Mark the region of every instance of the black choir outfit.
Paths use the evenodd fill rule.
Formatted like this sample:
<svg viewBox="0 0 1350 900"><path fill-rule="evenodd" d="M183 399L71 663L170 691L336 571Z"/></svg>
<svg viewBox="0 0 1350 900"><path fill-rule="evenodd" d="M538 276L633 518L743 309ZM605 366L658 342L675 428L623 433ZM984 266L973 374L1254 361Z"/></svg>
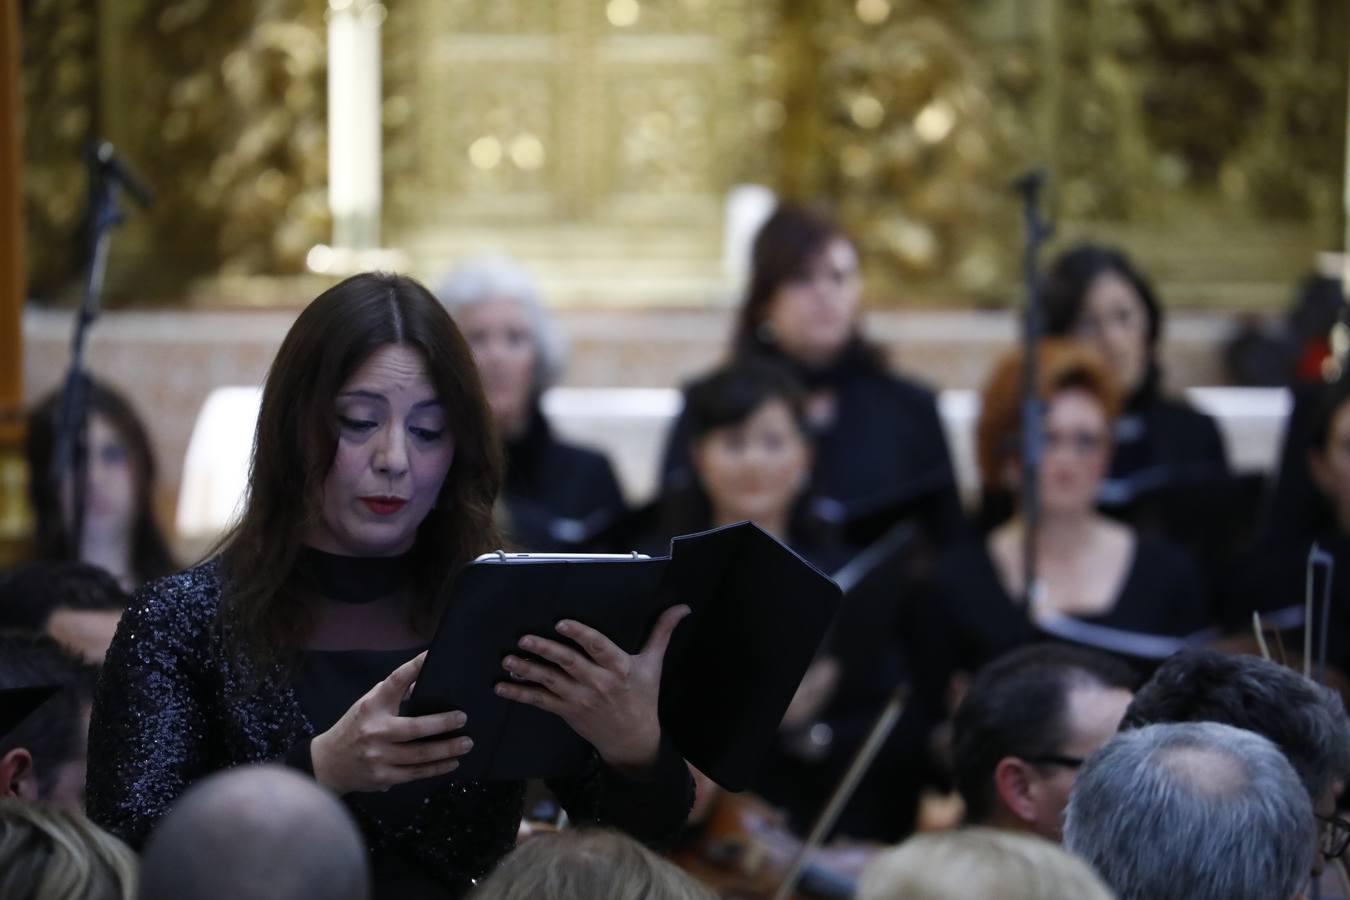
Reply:
<svg viewBox="0 0 1350 900"><path fill-rule="evenodd" d="M548 551L571 551L586 548L623 518L627 507L609 459L600 452L562 442L556 437L536 402L524 435L506 442L507 468L501 497L509 517L505 527L513 544L523 550Z"/></svg>
<svg viewBox="0 0 1350 900"><path fill-rule="evenodd" d="M315 596L317 644L301 649L296 661L259 667L237 651L219 617L222 598L221 574L214 560L152 584L139 592L121 623L103 669L91 722L87 796L89 817L135 847L141 846L160 817L190 785L214 771L246 763L282 762L307 772L311 738L327 729L363 694L423 648L412 642L396 596L408 570L402 559L352 559L303 548L297 571L297 599ZM515 845L524 799L524 783L459 781L452 776L399 785L384 793L350 793L342 798L358 820L370 849L376 899L459 896ZM653 843L676 837L693 802L693 782L681 757L664 741L658 763L646 779L635 780L606 767L595 754L586 773L549 784L576 823L606 823Z"/></svg>
<svg viewBox="0 0 1350 900"><path fill-rule="evenodd" d="M1038 618L1034 624L1021 602L1008 594L986 541L965 541L949 549L935 565L930 593L908 610L915 697L935 722L945 718L948 687L955 672L972 673L1005 652L1038 640L1062 640L1103 650L1150 668L1183 646L1209 639L1210 612L1202 578L1188 555L1181 549L1157 539L1136 535L1132 558L1111 608L1098 616Z"/></svg>

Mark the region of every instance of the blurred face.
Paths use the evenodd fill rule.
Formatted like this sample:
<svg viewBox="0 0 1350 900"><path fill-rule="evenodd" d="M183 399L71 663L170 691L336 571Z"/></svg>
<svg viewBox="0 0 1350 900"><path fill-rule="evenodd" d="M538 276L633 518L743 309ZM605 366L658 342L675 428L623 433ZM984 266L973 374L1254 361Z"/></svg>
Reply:
<svg viewBox="0 0 1350 900"><path fill-rule="evenodd" d="M1100 482L1106 474L1110 454L1109 427L1105 412L1094 396L1083 390L1073 389L1060 392L1051 399L1045 415L1041 479L1041 502L1046 513L1080 514L1094 508Z"/></svg>
<svg viewBox="0 0 1350 900"><path fill-rule="evenodd" d="M1314 448L1309 454L1310 468L1313 479L1319 489L1336 510L1338 521L1344 530L1350 523L1350 403L1345 403L1338 409L1332 419L1325 449Z"/></svg>
<svg viewBox="0 0 1350 900"><path fill-rule="evenodd" d="M116 610L87 610L60 608L52 613L46 626L48 634L69 650L88 662L96 664L103 663L121 617L121 612Z"/></svg>
<svg viewBox="0 0 1350 900"><path fill-rule="evenodd" d="M1143 301L1125 278L1113 272L1104 272L1096 277L1089 287L1081 316L1075 324L1075 335L1093 343L1111 366L1127 394L1137 389L1146 375L1149 359L1147 310Z"/></svg>
<svg viewBox="0 0 1350 900"><path fill-rule="evenodd" d="M418 351L404 346L386 345L374 352L339 391L334 403L339 435L335 455L323 485L320 520L305 537L305 541L321 551L350 556L393 556L411 550L420 524L435 503L454 457L454 440L446 414Z"/></svg>
<svg viewBox="0 0 1350 900"><path fill-rule="evenodd" d="M468 306L457 313L457 322L474 353L486 396L499 426L509 435L515 433L517 426L523 426L528 414L538 358L526 307L521 303L507 297Z"/></svg>
<svg viewBox="0 0 1350 900"><path fill-rule="evenodd" d="M715 515L722 521L750 520L762 525L772 525L785 520L806 482L811 462L809 445L799 429L788 404L779 398L763 403L744 423L712 431L694 446L694 460L701 482L711 501Z"/></svg>
<svg viewBox="0 0 1350 900"><path fill-rule="evenodd" d="M775 340L785 353L810 365L828 364L845 345L853 332L861 298L861 286L857 253L852 244L844 238L835 238L810 260L798 276L783 283L769 302L765 320L772 330Z"/></svg>
<svg viewBox="0 0 1350 900"><path fill-rule="evenodd" d="M135 524L138 475L130 448L122 436L104 416L94 413L89 416L87 436L87 478L83 527L84 539L100 542L111 539L123 538L131 532ZM73 506L73 486L67 481L63 486L63 504L68 520Z"/></svg>
<svg viewBox="0 0 1350 900"><path fill-rule="evenodd" d="M1080 765L1115 734L1132 698L1132 693L1124 689L1108 688L1097 685L1084 685L1072 689L1068 696L1067 710L1069 739L1059 752L1063 760L1036 764L1040 773L1034 796L1035 830L1043 836L1056 841L1061 840L1063 817Z"/></svg>

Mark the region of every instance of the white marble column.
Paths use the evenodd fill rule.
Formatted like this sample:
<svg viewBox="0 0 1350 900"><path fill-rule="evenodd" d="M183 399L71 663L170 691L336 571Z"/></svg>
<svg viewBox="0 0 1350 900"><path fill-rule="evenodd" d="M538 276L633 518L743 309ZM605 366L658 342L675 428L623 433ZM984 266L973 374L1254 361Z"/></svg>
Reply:
<svg viewBox="0 0 1350 900"><path fill-rule="evenodd" d="M381 58L380 35L386 12L384 5L370 0L330 0L328 14L328 108L329 200L333 221L334 250L361 250L379 247L382 194Z"/></svg>

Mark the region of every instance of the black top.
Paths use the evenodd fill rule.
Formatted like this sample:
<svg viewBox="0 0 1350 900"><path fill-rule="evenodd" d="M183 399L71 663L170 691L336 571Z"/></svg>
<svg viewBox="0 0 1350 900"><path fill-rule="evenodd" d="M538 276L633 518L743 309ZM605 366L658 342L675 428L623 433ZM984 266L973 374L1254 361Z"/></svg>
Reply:
<svg viewBox="0 0 1350 900"><path fill-rule="evenodd" d="M1034 640L1053 639L1083 644L1152 666L1191 640L1198 640L1210 623L1202 582L1195 565L1183 551L1162 541L1138 536L1131 562L1112 607L1102 615L1087 617L1057 617L1057 622L1042 620L1033 625L1020 605L1006 591L985 541L965 541L949 549L937 563L930 595L914 608L910 634L913 676L917 698L938 716L943 708L951 676L958 671L974 672L999 655Z"/></svg>
<svg viewBox="0 0 1350 900"><path fill-rule="evenodd" d="M1252 612L1260 612L1264 628L1281 632L1285 652L1301 656L1304 649L1304 629L1306 618L1307 574L1309 554L1314 545L1331 556L1335 566L1331 581L1331 599L1326 630L1328 663L1343 674L1350 673L1350 538L1336 529L1324 529L1314 537L1291 535L1266 538L1235 559L1221 585L1221 597L1226 627L1236 634L1244 637L1253 635ZM1314 582L1314 657L1319 656L1323 630L1322 622L1323 574L1319 569ZM1270 648L1280 659L1280 651L1272 639Z"/></svg>
<svg viewBox="0 0 1350 900"><path fill-rule="evenodd" d="M1104 506L1127 504L1139 494L1172 481L1228 476L1230 472L1222 436L1213 418L1180 401L1168 397L1150 383L1131 396L1115 427L1115 445L1108 477L1102 484L1100 496Z"/></svg>
<svg viewBox="0 0 1350 900"><path fill-rule="evenodd" d="M621 518L625 512L624 498L608 458L600 452L560 442L556 437L536 404L525 434L506 444L507 458L506 478L502 494L509 518L507 529L512 543L524 550L545 551L572 551L589 548L595 536Z"/></svg>
<svg viewBox="0 0 1350 900"><path fill-rule="evenodd" d="M816 496L840 505L845 519L850 509L870 509L878 498L902 497L938 480L946 484L927 522L939 541L950 539L961 533L962 515L956 484L934 394L916 382L888 372L861 350L852 350L828 369L812 372L777 355L765 354L770 359L795 371L811 390L833 390L835 397L835 414L831 424L814 435L815 455L811 489ZM664 490L683 488L693 480L689 424L683 412L670 432L664 457L662 477Z"/></svg>
<svg viewBox="0 0 1350 900"><path fill-rule="evenodd" d="M123 618L103 668L91 720L87 798L90 818L136 847L142 846L156 822L191 784L214 771L246 763L282 760L303 770L309 764L309 744L323 720L339 714L348 693L363 692L361 683L414 653L397 607L382 596L364 603L346 602L381 594L384 575L355 579L362 587L326 601L301 666L258 666L229 645L218 614L222 598L221 577L215 560L143 587ZM371 806L363 794L343 798L361 825L378 879L376 896L416 897L434 885L435 896L458 895L514 846L526 787L523 783L442 780L411 785ZM584 776L550 784L575 822L612 824L650 842L676 836L692 803L692 782L682 759L665 743L651 778L636 782L603 765L596 755ZM332 686L306 680L304 672L317 673L313 662L324 659L354 666Z"/></svg>

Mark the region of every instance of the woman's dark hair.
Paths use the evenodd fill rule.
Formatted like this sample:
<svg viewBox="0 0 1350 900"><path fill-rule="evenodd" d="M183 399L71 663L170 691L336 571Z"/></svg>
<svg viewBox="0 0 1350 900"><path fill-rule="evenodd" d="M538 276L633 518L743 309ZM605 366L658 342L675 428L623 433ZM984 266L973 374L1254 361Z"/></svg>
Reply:
<svg viewBox="0 0 1350 900"><path fill-rule="evenodd" d="M154 516L153 498L156 475L156 464L146 429L128 401L110 386L90 377L87 381L87 414L103 416L126 445L135 471L135 515L131 547L131 571L138 581L148 581L174 572L178 568ZM36 518L35 539L35 557L44 560L65 559L67 552L60 489L52 476L62 394L57 390L44 399L31 413L28 425L26 452L30 475L29 496Z"/></svg>
<svg viewBox="0 0 1350 900"><path fill-rule="evenodd" d="M742 359L764 354L766 346L760 327L777 292L786 283L804 275L813 259L837 238L854 243L849 235L830 217L816 209L790 204L781 204L765 222L757 234L752 247L752 269L745 295L738 312L732 343L732 359ZM854 343L863 351L861 355L866 362L884 367L884 356L859 336L855 336Z"/></svg>
<svg viewBox="0 0 1350 900"><path fill-rule="evenodd" d="M227 622L249 650L264 659L284 657L302 643L311 623L305 604L280 600L293 571L305 529L321 517L323 484L336 452L338 433L335 399L343 385L380 348L394 344L419 350L455 438L455 455L436 503L421 525L413 548L414 626L422 630L434 622L444 581L480 554L501 544L492 514L503 470L501 450L470 348L444 308L424 286L407 276L382 273L357 274L324 292L304 309L284 339L264 384L243 516L221 543L219 554L224 573Z"/></svg>
<svg viewBox="0 0 1350 900"><path fill-rule="evenodd" d="M1341 409L1350 399L1350 378L1343 377L1323 388L1318 398L1308 425L1309 448L1321 452L1329 451L1335 417Z"/></svg>
<svg viewBox="0 0 1350 900"><path fill-rule="evenodd" d="M732 363L711 373L693 384L686 393L685 420L688 424L690 443L694 445L714 431L743 424L766 404L776 400L785 403L799 432L808 443L814 439L806 414L804 392L796 379L781 366L771 362L752 358ZM662 533L683 534L707 528L712 516L711 500L696 474L688 486L663 498ZM790 516L792 531L797 532L814 527L808 522L810 506L805 491L795 504Z"/></svg>
<svg viewBox="0 0 1350 900"><path fill-rule="evenodd" d="M1055 336L1071 336L1084 308L1088 293L1094 281L1102 274L1111 273L1123 278L1140 298L1146 310L1148 346L1151 354L1161 334L1162 312L1156 293L1149 281L1121 250L1089 243L1080 243L1061 253L1051 265L1043 285L1047 332Z"/></svg>
<svg viewBox="0 0 1350 900"><path fill-rule="evenodd" d="M751 359L733 363L710 374L691 386L686 397L686 415L691 439L696 442L712 431L742 424L768 402L779 399L787 405L800 432L809 439L811 430L806 417L803 390L794 378L781 367L765 361Z"/></svg>

